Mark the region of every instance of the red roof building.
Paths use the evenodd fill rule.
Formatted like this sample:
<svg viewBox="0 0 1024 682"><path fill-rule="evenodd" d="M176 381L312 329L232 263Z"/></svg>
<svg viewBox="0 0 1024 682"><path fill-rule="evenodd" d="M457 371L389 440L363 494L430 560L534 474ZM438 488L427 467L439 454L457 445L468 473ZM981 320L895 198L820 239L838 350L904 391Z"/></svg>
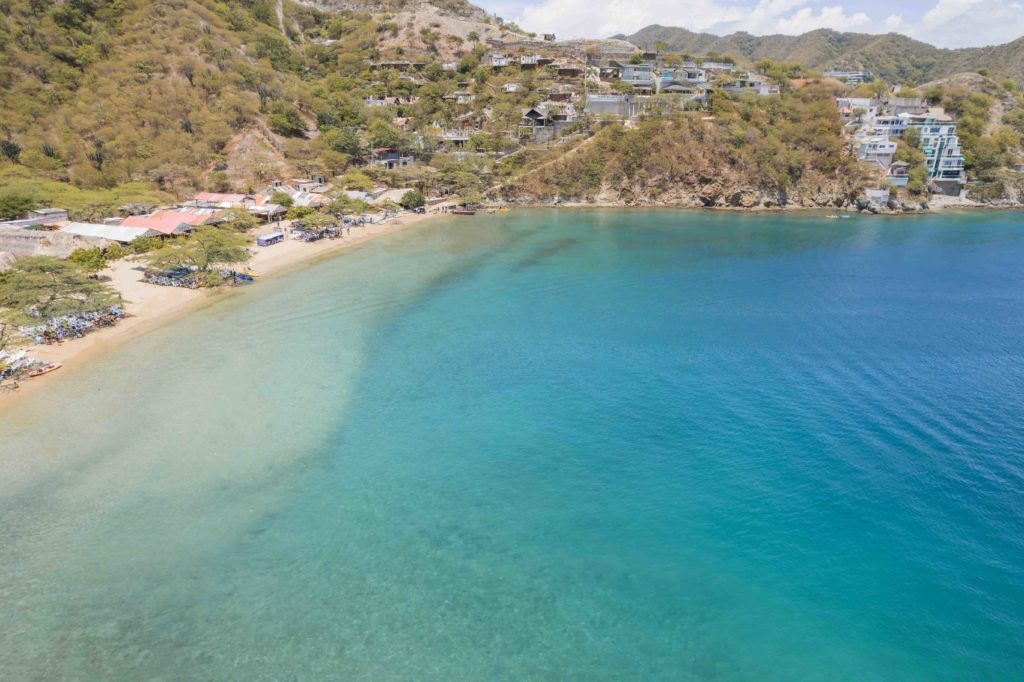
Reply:
<svg viewBox="0 0 1024 682"><path fill-rule="evenodd" d="M125 219L121 224L124 227L130 227L145 228L159 233L163 235L168 235L183 234L195 228L187 222L182 220L180 216L169 215L161 217L151 216L132 216Z"/></svg>

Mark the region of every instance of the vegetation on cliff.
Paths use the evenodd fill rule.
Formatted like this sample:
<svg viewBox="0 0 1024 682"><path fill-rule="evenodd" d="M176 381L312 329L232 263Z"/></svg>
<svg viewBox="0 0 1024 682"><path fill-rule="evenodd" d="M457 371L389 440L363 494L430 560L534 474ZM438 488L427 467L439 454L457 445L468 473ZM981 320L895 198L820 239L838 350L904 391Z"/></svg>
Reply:
<svg viewBox="0 0 1024 682"><path fill-rule="evenodd" d="M600 128L594 137L563 157L549 162L519 161L514 155L500 165L507 178L495 191L504 198L552 199L692 205L770 206L791 203L826 205L847 201L859 191L863 179L856 160L844 150L840 124L830 89L816 84L778 96L767 97L714 95L709 112L678 112L671 116L647 118L631 129L614 123Z"/></svg>

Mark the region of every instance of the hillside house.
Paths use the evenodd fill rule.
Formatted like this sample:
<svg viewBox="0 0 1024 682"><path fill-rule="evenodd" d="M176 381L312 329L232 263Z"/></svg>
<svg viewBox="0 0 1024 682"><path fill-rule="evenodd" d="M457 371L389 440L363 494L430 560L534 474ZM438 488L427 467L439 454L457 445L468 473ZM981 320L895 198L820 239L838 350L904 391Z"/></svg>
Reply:
<svg viewBox="0 0 1024 682"><path fill-rule="evenodd" d="M453 102L459 105L464 105L471 104L475 99L474 95L465 91L457 91L443 97L445 101Z"/></svg>
<svg viewBox="0 0 1024 682"><path fill-rule="evenodd" d="M886 171L892 163L898 144L883 135L865 134L855 139L854 144L858 160L876 165Z"/></svg>
<svg viewBox="0 0 1024 682"><path fill-rule="evenodd" d="M901 137L906 130L909 124L909 114L903 114L897 115L883 115L874 117L873 126L876 133L890 137Z"/></svg>
<svg viewBox="0 0 1024 682"><path fill-rule="evenodd" d="M522 69L532 69L537 67L541 58L539 54L531 54L529 55L521 55L519 58L519 64Z"/></svg>
<svg viewBox="0 0 1024 682"><path fill-rule="evenodd" d="M500 53L495 53L490 55L489 63L492 69L501 69L510 66L510 59L507 55Z"/></svg>
<svg viewBox="0 0 1024 682"><path fill-rule="evenodd" d="M891 164L889 168L887 179L889 183L897 187L903 187L907 185L909 180L909 163L901 161L896 161Z"/></svg>
<svg viewBox="0 0 1024 682"><path fill-rule="evenodd" d="M623 66L618 62L612 61L598 67L598 71L599 79L603 81L609 82L621 80L622 76Z"/></svg>
<svg viewBox="0 0 1024 682"><path fill-rule="evenodd" d="M927 113L929 108L925 99L918 97L889 97L884 100L884 107L886 111L894 115L906 114L913 115L919 115Z"/></svg>
<svg viewBox="0 0 1024 682"><path fill-rule="evenodd" d="M545 103L524 111L519 124L519 138L529 138L534 142L542 142L550 139L561 132L563 128L575 122L577 118L575 108L571 103L562 107L554 103Z"/></svg>
<svg viewBox="0 0 1024 682"><path fill-rule="evenodd" d="M588 94L586 101L586 111L590 114L598 116L610 116L623 119L633 118L640 113L640 106L637 96L633 95L611 94Z"/></svg>
<svg viewBox="0 0 1024 682"><path fill-rule="evenodd" d="M736 71L736 65L730 62L708 61L701 61L700 67L711 73L722 74L730 74ZM699 66L693 62L687 62L682 66L689 68L692 66Z"/></svg>
<svg viewBox="0 0 1024 682"><path fill-rule="evenodd" d="M414 157L403 155L399 150L385 147L371 149L369 161L370 165L383 167L389 170L411 166L414 162Z"/></svg>
<svg viewBox="0 0 1024 682"><path fill-rule="evenodd" d="M780 89L778 85L770 82L767 77L756 74L750 74L748 73L736 78L732 83L722 86L721 89L725 92L736 94L744 92L752 92L760 96L766 96L780 93Z"/></svg>
<svg viewBox="0 0 1024 682"><path fill-rule="evenodd" d="M656 77L655 66L650 63L642 63L640 64L628 64L622 65L621 76L621 81L633 85L637 90L649 93L655 89L656 85Z"/></svg>
<svg viewBox="0 0 1024 682"><path fill-rule="evenodd" d="M854 87L861 84L872 81L872 77L870 73L866 71L854 71L832 70L823 71L823 76L827 78L832 78Z"/></svg>
<svg viewBox="0 0 1024 682"><path fill-rule="evenodd" d="M519 83L513 82L511 83L507 83L502 86L503 93L515 93L519 91L521 87Z"/></svg>
<svg viewBox="0 0 1024 682"><path fill-rule="evenodd" d="M874 118L878 113L881 101L877 99L869 98L840 97L836 99L836 103L837 107L840 111L840 117L844 124L867 122L866 121Z"/></svg>
<svg viewBox="0 0 1024 682"><path fill-rule="evenodd" d="M659 92L666 96L670 96L681 103L687 101L705 102L707 99L708 87L688 82L670 81L661 85Z"/></svg>
<svg viewBox="0 0 1024 682"><path fill-rule="evenodd" d="M464 148L470 140L471 132L466 130L458 129L443 130L438 139L438 148L448 150L460 150Z"/></svg>

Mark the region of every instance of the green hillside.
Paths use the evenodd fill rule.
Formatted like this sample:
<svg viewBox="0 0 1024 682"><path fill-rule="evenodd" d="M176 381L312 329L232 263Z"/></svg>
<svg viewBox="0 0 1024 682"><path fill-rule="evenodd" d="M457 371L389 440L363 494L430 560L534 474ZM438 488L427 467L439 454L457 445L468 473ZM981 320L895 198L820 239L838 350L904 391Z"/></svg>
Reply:
<svg viewBox="0 0 1024 682"><path fill-rule="evenodd" d="M907 81L925 82L960 72L980 70L998 78L1024 79L1024 38L999 46L962 49L943 49L897 34L876 35L840 32L822 29L795 36L780 35L756 36L743 32L722 36L705 33L696 33L682 28L651 25L629 36L617 36L644 48L653 48L656 43L664 43L669 50L698 55L713 52L731 55L738 59L752 62L762 59L798 63L813 69L864 69L891 82L901 83Z"/></svg>
<svg viewBox="0 0 1024 682"><path fill-rule="evenodd" d="M411 127L424 129L433 122L445 123L472 110L443 99L478 68L484 39L513 31L462 0L322 3L316 6L268 0L72 0L56 3L33 0L0 0L0 186L24 185L26 174L95 191L149 182L157 189L182 197L197 188L217 189L241 178L268 179L290 173L336 175L373 145L402 146L409 138L390 124L397 115L407 117ZM414 83L393 70L373 68L380 61L413 59L430 65ZM420 103L403 107L365 107L363 99L386 96L420 97ZM460 73L441 72L440 62L453 59L464 61ZM518 108L510 102L501 111L518 117ZM331 4L363 7L371 11L331 8ZM117 200L130 201L133 193L121 191Z"/></svg>

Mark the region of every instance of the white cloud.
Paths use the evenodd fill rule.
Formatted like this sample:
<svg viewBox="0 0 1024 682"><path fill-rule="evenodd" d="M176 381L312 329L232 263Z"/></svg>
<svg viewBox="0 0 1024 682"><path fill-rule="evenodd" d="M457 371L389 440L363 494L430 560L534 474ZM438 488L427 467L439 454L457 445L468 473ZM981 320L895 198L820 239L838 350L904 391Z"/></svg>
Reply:
<svg viewBox="0 0 1024 682"><path fill-rule="evenodd" d="M914 37L927 42L945 47L964 47L1001 44L1024 36L1024 8L1017 0L938 0L937 4L923 16L919 24L908 26L908 33Z"/></svg>
<svg viewBox="0 0 1024 682"><path fill-rule="evenodd" d="M871 23L869 18L864 12L858 12L847 16L841 6L833 6L831 7L824 7L816 16L811 8L804 7L789 17L778 19L777 23L780 33L791 34L798 34L821 28L830 28L840 30L858 30Z"/></svg>
<svg viewBox="0 0 1024 682"><path fill-rule="evenodd" d="M510 17L529 30L555 33L564 38L579 37L605 37L619 33L631 33L651 24L678 26L692 30L724 34L735 31L745 31L759 35L778 33L793 35L820 28L874 33L899 32L944 47L973 46L1008 42L1024 35L1024 8L1021 0L939 0L927 11L907 18L907 7L901 7L905 13L874 17L841 4L822 6L822 0L693 0L683 3L678 0L612 0L605 2L590 0L527 0L527 4Z"/></svg>
<svg viewBox="0 0 1024 682"><path fill-rule="evenodd" d="M902 16L893 14L886 18L884 24L887 32L899 32L903 26L903 20Z"/></svg>

